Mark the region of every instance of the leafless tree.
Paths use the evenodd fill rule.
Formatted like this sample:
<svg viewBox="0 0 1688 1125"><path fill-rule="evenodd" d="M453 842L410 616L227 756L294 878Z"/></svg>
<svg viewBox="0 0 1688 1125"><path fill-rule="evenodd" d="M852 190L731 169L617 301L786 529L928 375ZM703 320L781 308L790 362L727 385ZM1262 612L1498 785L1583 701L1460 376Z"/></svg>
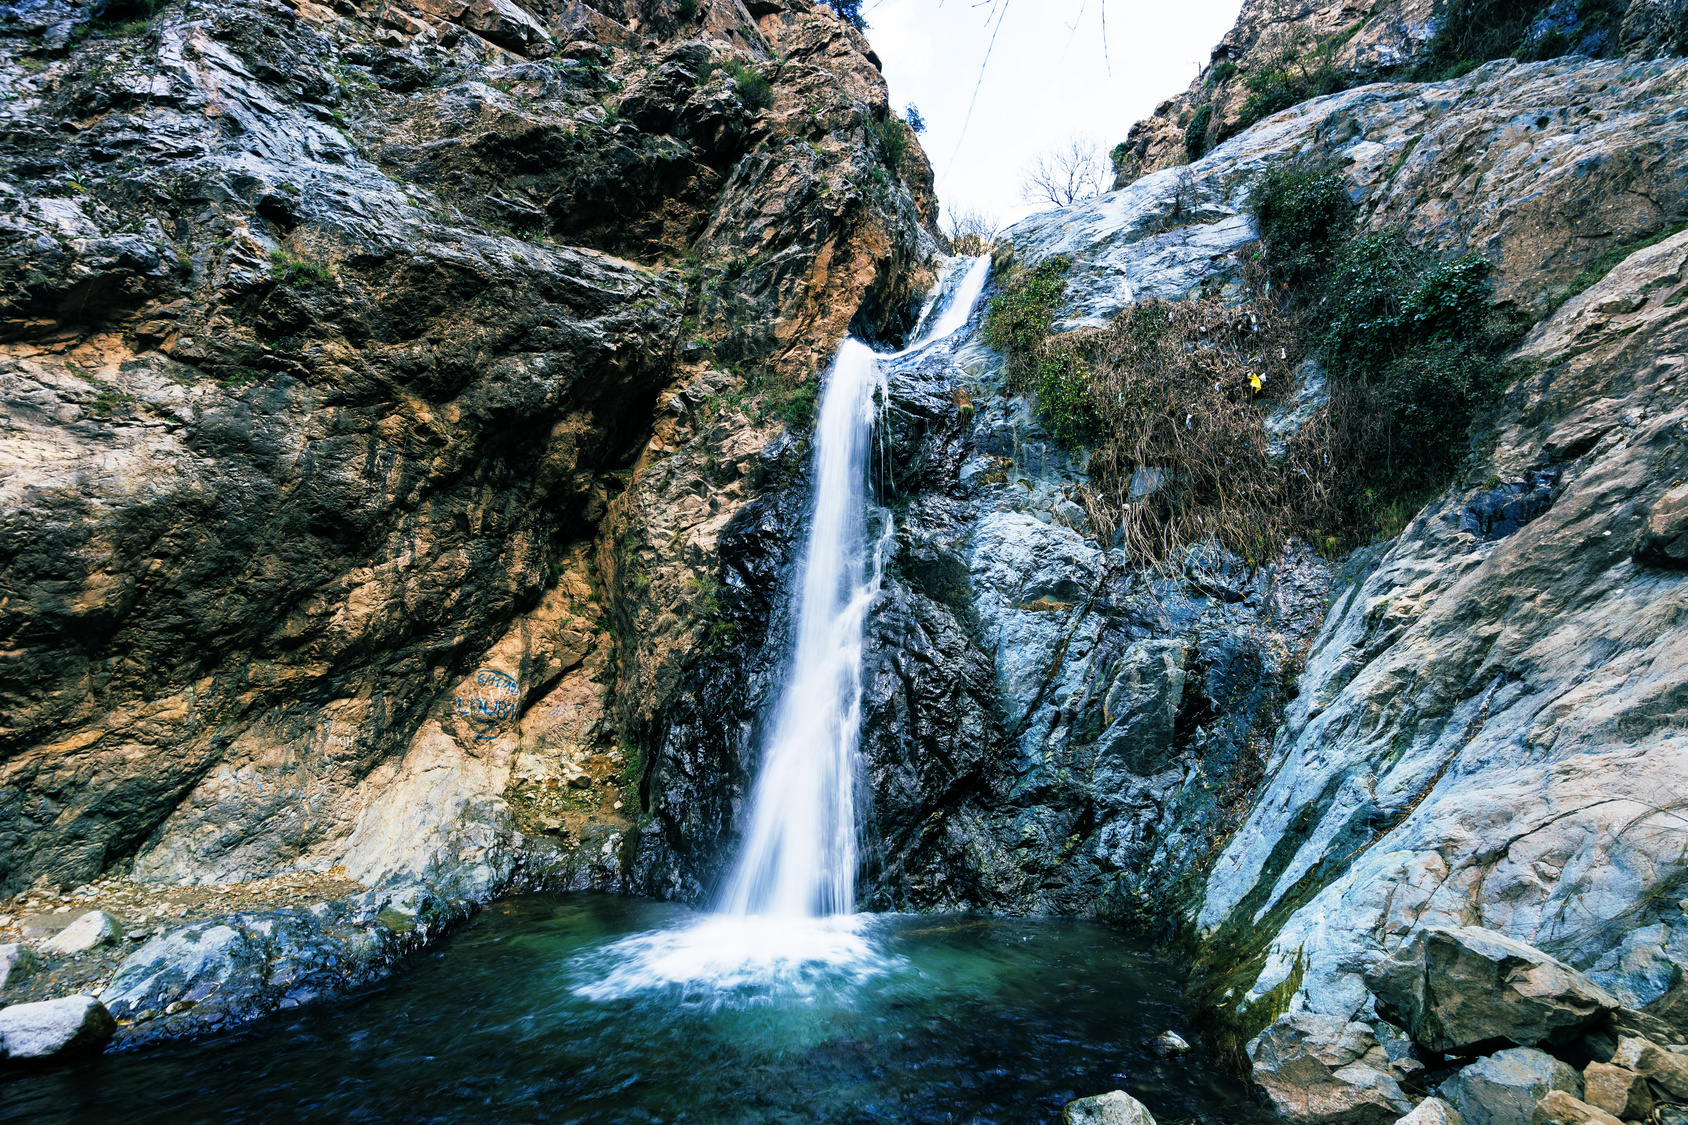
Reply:
<svg viewBox="0 0 1688 1125"><path fill-rule="evenodd" d="M1001 231L1001 222L994 214L978 208L952 208L946 211L946 232L957 254L974 255L988 252L996 241Z"/></svg>
<svg viewBox="0 0 1688 1125"><path fill-rule="evenodd" d="M1101 194L1111 183L1110 166L1101 146L1092 138L1077 134L1062 145L1040 154L1025 171L1021 191L1022 198L1029 203L1051 203L1058 207L1065 207Z"/></svg>

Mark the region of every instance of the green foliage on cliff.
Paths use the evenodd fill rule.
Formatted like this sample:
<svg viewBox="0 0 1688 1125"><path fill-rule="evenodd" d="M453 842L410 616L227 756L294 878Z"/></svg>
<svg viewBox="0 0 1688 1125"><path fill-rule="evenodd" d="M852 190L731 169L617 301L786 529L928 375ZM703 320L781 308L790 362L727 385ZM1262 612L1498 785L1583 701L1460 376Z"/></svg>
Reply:
<svg viewBox="0 0 1688 1125"><path fill-rule="evenodd" d="M1353 223L1354 209L1341 174L1331 167L1280 162L1272 165L1262 172L1251 190L1250 201L1261 237L1271 249L1272 270L1277 279L1291 286L1303 286L1313 281L1328 270L1334 248L1342 242Z"/></svg>
<svg viewBox="0 0 1688 1125"><path fill-rule="evenodd" d="M1560 27L1537 27L1551 5L1543 0L1450 0L1442 6L1436 35L1428 41L1411 76L1425 82L1459 77L1487 61L1511 57L1526 61L1536 61L1570 53L1575 43ZM1581 0L1576 13L1585 30L1592 31L1610 21L1611 0Z"/></svg>
<svg viewBox="0 0 1688 1125"><path fill-rule="evenodd" d="M1200 158L1207 150L1207 135L1213 115L1213 108L1211 104L1204 104L1194 114L1186 127L1183 141L1185 152L1189 160L1193 161Z"/></svg>
<svg viewBox="0 0 1688 1125"><path fill-rule="evenodd" d="M1445 484L1466 451L1472 425L1503 384L1500 356L1521 335L1521 319L1492 307L1489 262L1475 253L1443 262L1408 244L1398 231L1352 235L1353 208L1334 169L1283 163L1263 172L1250 197L1272 274L1301 308L1306 336L1325 364L1330 380L1330 454L1338 468L1331 513L1320 537L1340 547L1393 531L1403 515Z"/></svg>
<svg viewBox="0 0 1688 1125"><path fill-rule="evenodd" d="M878 152L889 167L900 174L902 170L910 148L912 131L908 125L894 115L888 115L880 120L869 119L866 126L869 145Z"/></svg>
<svg viewBox="0 0 1688 1125"><path fill-rule="evenodd" d="M772 86L768 79L739 59L729 59L722 68L733 80L743 103L751 110L758 111L769 108L773 103Z"/></svg>
<svg viewBox="0 0 1688 1125"><path fill-rule="evenodd" d="M984 328L986 340L1006 356L1009 384L1013 390L1035 394L1039 409L1053 432L1067 444L1082 444L1095 436L1099 420L1090 401L1091 372L1077 352L1049 344L1054 315L1064 293L1071 260L1059 256L1048 259L1032 269L1010 272L990 306Z"/></svg>
<svg viewBox="0 0 1688 1125"><path fill-rule="evenodd" d="M320 264L293 257L283 250L277 249L271 253L271 277L282 284L295 289L305 289L333 284L334 276L328 268Z"/></svg>

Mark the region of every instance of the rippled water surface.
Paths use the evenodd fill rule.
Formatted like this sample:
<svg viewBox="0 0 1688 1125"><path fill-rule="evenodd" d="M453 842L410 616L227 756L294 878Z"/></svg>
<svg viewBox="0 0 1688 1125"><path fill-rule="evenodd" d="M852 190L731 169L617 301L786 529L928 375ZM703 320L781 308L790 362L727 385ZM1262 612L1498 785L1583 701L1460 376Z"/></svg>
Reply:
<svg viewBox="0 0 1688 1125"><path fill-rule="evenodd" d="M1260 1121L1241 1084L1201 1054L1162 1063L1141 1042L1165 1028L1186 1029L1175 980L1165 966L1112 931L1081 922L936 916L860 916L852 922L756 927L754 921L701 917L679 907L600 896L529 897L496 904L464 931L368 997L271 1019L235 1036L200 1044L107 1056L80 1065L0 1082L0 1120L48 1124L76 1122L577 1122L581 1123L1054 1122L1070 1098L1123 1087L1162 1120Z"/></svg>

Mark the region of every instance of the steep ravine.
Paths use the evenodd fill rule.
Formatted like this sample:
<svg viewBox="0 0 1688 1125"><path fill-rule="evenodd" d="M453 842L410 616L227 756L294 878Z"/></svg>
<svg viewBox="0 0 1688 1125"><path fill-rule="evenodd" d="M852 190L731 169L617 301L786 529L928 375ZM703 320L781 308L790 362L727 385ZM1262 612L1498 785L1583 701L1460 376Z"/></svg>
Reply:
<svg viewBox="0 0 1688 1125"><path fill-rule="evenodd" d="M779 684L810 461L804 403L845 331L889 346L904 342L929 291L943 301L962 264L939 256L930 171L912 138L898 167L878 61L860 32L805 1L672 3L172 6L136 24L56 0L7 8L0 43L5 116L0 574L0 886L31 910L95 903L154 933L107 994L125 1043L199 1032L365 985L488 899L523 889L604 889L703 903L733 854L768 704ZM1681 1039L1688 885L1678 811L1688 797L1688 485L1687 328L1688 62L1671 58L1678 8L1638 0L1549 61L1498 60L1436 83L1408 80L1432 13L1383 1L1365 10L1249 5L1223 47L1233 67L1132 133L1115 192L1013 227L997 254L1004 267L1071 258L1058 333L1105 324L1137 300L1236 299L1260 243L1248 200L1259 171L1289 157L1338 169L1364 232L1395 230L1434 256L1484 255L1497 299L1535 323L1460 475L1394 538L1335 559L1297 543L1257 567L1208 543L1149 569L1092 525L1084 452L1059 442L977 329L891 365L875 443L874 499L894 512L896 541L864 650L863 907L1089 916L1152 935L1185 955L1202 1023L1297 1121L1393 1123L1417 1070L1453 1067L1384 981L1430 926L1478 926L1585 969L1651 1035ZM1282 37L1325 45L1347 88L1240 124L1249 70L1282 57ZM1315 362L1269 398L1286 433L1325 401ZM1213 106L1197 160L1183 144L1195 99ZM216 962L251 984L208 990L192 966Z"/></svg>

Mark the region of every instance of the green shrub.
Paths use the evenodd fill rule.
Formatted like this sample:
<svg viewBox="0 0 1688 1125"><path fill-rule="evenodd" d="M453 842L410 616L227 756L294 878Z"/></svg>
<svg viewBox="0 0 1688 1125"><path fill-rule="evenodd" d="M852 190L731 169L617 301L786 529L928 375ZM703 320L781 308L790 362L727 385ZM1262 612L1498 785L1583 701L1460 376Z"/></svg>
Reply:
<svg viewBox="0 0 1688 1125"><path fill-rule="evenodd" d="M1569 31L1555 26L1540 34L1532 35L1553 4L1548 0L1448 0L1442 8L1437 33L1426 44L1410 76L1423 82L1455 78L1491 60L1511 57L1524 61L1538 61L1570 54L1587 36L1608 33L1601 53L1612 53L1615 37L1611 34L1624 13L1623 0L1579 0L1575 8L1576 23Z"/></svg>
<svg viewBox="0 0 1688 1125"><path fill-rule="evenodd" d="M1207 135L1213 115L1213 108L1211 104L1203 104L1194 114L1186 127L1183 140L1185 153L1190 161L1198 160L1207 150Z"/></svg>
<svg viewBox="0 0 1688 1125"><path fill-rule="evenodd" d="M335 279L331 271L326 266L292 257L280 248L271 253L271 275L274 280L291 288L298 289L332 285Z"/></svg>
<svg viewBox="0 0 1688 1125"><path fill-rule="evenodd" d="M1033 269L1014 271L1002 282L1000 292L990 303L984 327L986 342L1005 354L1010 387L1021 391L1031 389L1035 381L1038 355L1053 325L1054 314L1063 296L1071 260L1057 255L1046 260Z"/></svg>
<svg viewBox="0 0 1688 1125"><path fill-rule="evenodd" d="M1352 225L1355 211L1340 173L1330 166L1283 161L1267 166L1251 188L1250 204L1261 237L1267 248L1275 277L1292 286L1308 286L1327 269L1335 246L1345 239Z"/></svg>
<svg viewBox="0 0 1688 1125"><path fill-rule="evenodd" d="M900 174L909 151L911 133L907 124L893 115L889 115L880 120L870 119L867 124L867 132L870 145L881 155L887 165Z"/></svg>
<svg viewBox="0 0 1688 1125"><path fill-rule="evenodd" d="M675 18L682 23L689 23L696 19L698 12L698 5L697 0L679 0L675 10Z"/></svg>
<svg viewBox="0 0 1688 1125"><path fill-rule="evenodd" d="M724 65L723 70L733 79L741 100L752 111L765 110L773 104L772 86L768 79L740 60L732 59Z"/></svg>
<svg viewBox="0 0 1688 1125"><path fill-rule="evenodd" d="M1228 60L1222 60L1209 68L1206 78L1206 84L1211 87L1220 85L1235 75L1239 69L1234 63Z"/></svg>

